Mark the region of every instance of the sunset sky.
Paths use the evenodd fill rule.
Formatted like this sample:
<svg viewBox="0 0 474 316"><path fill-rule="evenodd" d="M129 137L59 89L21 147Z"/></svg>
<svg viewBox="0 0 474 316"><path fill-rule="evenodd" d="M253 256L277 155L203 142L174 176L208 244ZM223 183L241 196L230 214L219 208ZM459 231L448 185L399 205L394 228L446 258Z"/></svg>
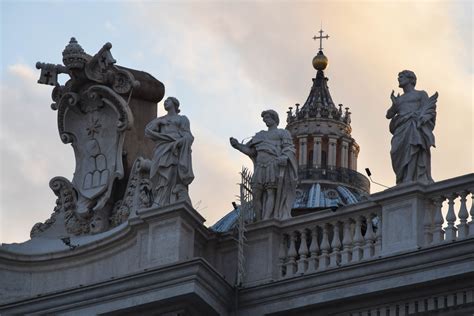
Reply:
<svg viewBox="0 0 474 316"><path fill-rule="evenodd" d="M242 165L252 166L249 159L230 147L228 137L247 138L266 127L260 117L261 110L274 109L279 113L283 129L288 107L306 101L315 73L311 63L320 43L312 40L321 25L330 38L322 43L330 64L325 72L334 102L351 108L353 136L361 148L358 161L359 173L369 166L375 181L391 186L396 182L391 166L389 122L385 117L392 89L398 92L397 73L404 69L414 70L418 78L417 89L439 94L437 124L435 128L436 146L432 151L432 174L436 182L474 171L473 48L473 1L317 1L309 2L287 1L97 1L34 1L2 0L1 5L1 37L0 190L0 243L25 242L33 225L50 217L57 199L47 184L52 177L61 176L72 179L74 161L73 148L60 142L57 129L57 112L50 110L52 86L38 85L39 71L35 67L36 62L61 63L63 49L73 35L89 54L94 55L107 41L113 44L112 53L119 65L148 72L166 85L166 96L175 96L181 101L181 112L189 118L194 136L193 155L195 179L189 188L193 203L211 226L232 209L231 203L238 192L239 172ZM372 193L383 189L372 184ZM163 105L160 101L158 114L163 115Z"/></svg>

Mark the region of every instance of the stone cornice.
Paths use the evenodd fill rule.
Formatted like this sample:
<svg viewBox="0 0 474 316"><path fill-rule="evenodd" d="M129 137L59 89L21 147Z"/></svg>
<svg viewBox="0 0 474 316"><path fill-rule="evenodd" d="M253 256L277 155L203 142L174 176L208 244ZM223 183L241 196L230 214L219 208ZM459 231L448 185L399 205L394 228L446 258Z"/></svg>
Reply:
<svg viewBox="0 0 474 316"><path fill-rule="evenodd" d="M28 241L30 243L41 242L48 242L53 244L55 248L48 252L40 253L23 253L10 250L10 245L6 245L0 248L0 266L6 264L10 265L15 262L16 269L28 268L30 263L36 263L44 262L48 267L53 260L57 265L60 260L67 265L71 264L74 265L88 261L100 260L99 259L121 251L137 241L137 234L140 229L148 221L162 220L170 217L174 217L178 215L193 222L193 227L207 239L211 235L209 231L203 224L204 218L186 202L182 202L160 208L150 208L139 210L137 215L131 218L125 223L109 231L94 236L76 237L69 238L71 245L78 246L72 250L58 239L35 239Z"/></svg>
<svg viewBox="0 0 474 316"><path fill-rule="evenodd" d="M239 306L246 311L242 315L258 314L262 310L270 314L277 311L283 312L330 302L349 297L379 293L399 287L418 286L423 283L450 278L474 276L472 268L474 261L474 239L469 239L453 244L446 244L417 251L354 264L285 280L276 281L262 285L244 288L239 291Z"/></svg>
<svg viewBox="0 0 474 316"><path fill-rule="evenodd" d="M186 261L151 269L145 269L140 272L86 286L78 285L77 287L10 303L0 305L0 312L21 314L41 311L41 313L56 313L63 311L84 310L87 314L87 306L94 306L94 314L99 312L103 313L135 306L134 298L143 297L140 301L144 304L148 301L156 301L157 298L166 299L166 296L178 296L187 295L199 300L203 304L207 304L218 313L226 313L227 308L232 307L233 289L223 278L208 262L201 258Z"/></svg>

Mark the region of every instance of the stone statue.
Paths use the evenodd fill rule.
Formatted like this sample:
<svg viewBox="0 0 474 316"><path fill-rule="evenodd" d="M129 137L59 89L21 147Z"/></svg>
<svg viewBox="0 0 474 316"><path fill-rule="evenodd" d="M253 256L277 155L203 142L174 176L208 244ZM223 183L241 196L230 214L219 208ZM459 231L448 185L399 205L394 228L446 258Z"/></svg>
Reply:
<svg viewBox="0 0 474 316"><path fill-rule="evenodd" d="M186 116L179 115L179 101L173 97L168 97L164 103L164 107L167 112L164 116L156 118L147 125L145 131L145 135L154 141L156 145L154 151L150 171L150 177L153 187L154 205L163 206L183 200L190 202L188 191L188 187L194 178L192 167L191 148L194 138L190 130L190 123Z"/></svg>
<svg viewBox="0 0 474 316"><path fill-rule="evenodd" d="M429 183L433 182L431 175L431 161L430 146L435 147L435 138L433 134L436 117L436 105L438 94L437 92L431 97L424 91L415 90L416 80L416 76L413 71L405 70L398 74L399 87L403 89L404 94L395 96L393 90L391 94L392 106L387 110L386 118L391 119L390 126L390 131L393 135L391 143L391 152L392 166L396 176L396 183L400 184L405 182L418 181Z"/></svg>
<svg viewBox="0 0 474 316"><path fill-rule="evenodd" d="M258 219L268 219L272 218L283 219L291 217L291 209L295 198L297 179L297 172L296 151L289 132L287 130L277 128L279 121L278 113L273 110L262 111L261 115L269 130L258 132L250 141L245 144L241 144L234 138L230 137L230 144L235 148L250 157L254 164L254 171L252 179L252 184L253 206Z"/></svg>

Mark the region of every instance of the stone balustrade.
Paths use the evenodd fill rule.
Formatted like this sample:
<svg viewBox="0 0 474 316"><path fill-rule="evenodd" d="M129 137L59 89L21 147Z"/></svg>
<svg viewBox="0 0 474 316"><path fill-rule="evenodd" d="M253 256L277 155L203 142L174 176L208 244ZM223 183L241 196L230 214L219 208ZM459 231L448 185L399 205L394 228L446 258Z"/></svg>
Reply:
<svg viewBox="0 0 474 316"><path fill-rule="evenodd" d="M471 237L474 237L474 182L461 186L435 187L427 194L431 207L427 207L424 214L423 228L424 234L424 241L426 246L439 244L445 242L451 242Z"/></svg>
<svg viewBox="0 0 474 316"><path fill-rule="evenodd" d="M352 214L339 216L333 213L310 222L284 229L280 239L279 262L279 277L283 278L318 272L378 257L381 253L382 237L381 212L370 208L362 212L358 210Z"/></svg>
<svg viewBox="0 0 474 316"><path fill-rule="evenodd" d="M289 278L319 272L365 261L414 251L448 242L452 242L474 237L474 173L464 176L429 184L413 183L396 187L371 195L366 202L340 208L334 212L327 210L294 218L280 226L277 272L278 279Z"/></svg>

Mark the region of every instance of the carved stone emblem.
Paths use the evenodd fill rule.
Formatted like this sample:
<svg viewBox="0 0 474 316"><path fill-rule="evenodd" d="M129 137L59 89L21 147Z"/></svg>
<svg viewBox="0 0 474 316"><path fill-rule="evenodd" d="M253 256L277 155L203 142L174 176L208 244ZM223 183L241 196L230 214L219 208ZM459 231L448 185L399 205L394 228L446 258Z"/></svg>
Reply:
<svg viewBox="0 0 474 316"><path fill-rule="evenodd" d="M58 128L60 137L63 143L70 143L74 150L76 165L72 182L59 176L52 180L50 186L58 197L58 204L52 217L44 223L36 224L32 231L32 236L41 235L55 222L58 216L62 219L66 233L74 235L103 232L108 229L114 203L111 195L115 180L124 177L123 150L125 131L133 125L133 116L127 102L134 88L139 87L139 82L135 80L132 74L125 69L114 66L115 61L110 52L112 45L108 42L94 57L87 54L73 37L63 52L63 65L37 63L37 68L42 70L38 83L54 85L52 110L58 110ZM69 75L71 79L63 86L58 84L57 77L61 72Z"/></svg>
<svg viewBox="0 0 474 316"><path fill-rule="evenodd" d="M92 85L79 95L71 93L64 95L59 104L58 110L59 120L62 124L59 127L61 138L64 143L71 143L74 149L76 161L76 168L72 182L78 193L77 215L84 217L91 215L91 211L97 211L105 207L111 192L113 181L117 178L123 177L124 173L122 161L123 131L131 124L132 116L124 99L118 95L110 88L99 85Z"/></svg>

